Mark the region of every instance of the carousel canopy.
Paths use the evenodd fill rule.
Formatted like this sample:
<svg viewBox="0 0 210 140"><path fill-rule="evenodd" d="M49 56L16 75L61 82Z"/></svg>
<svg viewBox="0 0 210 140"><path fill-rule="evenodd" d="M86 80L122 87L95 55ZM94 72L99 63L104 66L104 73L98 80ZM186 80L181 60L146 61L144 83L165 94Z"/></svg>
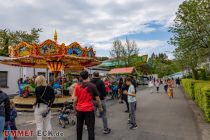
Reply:
<svg viewBox="0 0 210 140"><path fill-rule="evenodd" d="M95 52L93 48L81 47L80 43L74 42L69 45L61 44L57 44L57 32L54 37L54 41L49 39L40 44L35 43L31 44L25 43L27 42L22 42L16 45L12 46L9 47L9 56L11 57L0 61L0 63L15 66L31 67L40 68L50 68L51 71L60 71L64 69L68 69L81 68L88 67L100 64L100 62L95 60Z"/></svg>

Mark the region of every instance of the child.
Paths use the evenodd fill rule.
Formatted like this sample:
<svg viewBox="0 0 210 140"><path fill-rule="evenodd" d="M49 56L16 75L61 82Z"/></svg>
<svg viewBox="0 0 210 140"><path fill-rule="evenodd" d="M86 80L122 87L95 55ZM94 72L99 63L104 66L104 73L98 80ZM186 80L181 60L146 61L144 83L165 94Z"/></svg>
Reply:
<svg viewBox="0 0 210 140"><path fill-rule="evenodd" d="M159 93L160 81L158 80L156 80L155 84L157 92L158 93Z"/></svg>
<svg viewBox="0 0 210 140"><path fill-rule="evenodd" d="M136 107L136 97L134 85L132 85L132 83L131 78L126 78L126 83L129 87L127 93L125 90L124 93L125 94L128 96L129 110L129 118L130 122L129 122L132 126L129 128L133 130L136 129L137 129L136 118L135 113L136 109L135 105Z"/></svg>
<svg viewBox="0 0 210 140"><path fill-rule="evenodd" d="M148 85L150 89L150 93L152 94L153 92L154 84L152 80L148 83L150 84Z"/></svg>
<svg viewBox="0 0 210 140"><path fill-rule="evenodd" d="M15 108L15 105L13 101L10 101L10 110L11 108L10 115L10 126L11 130L17 130L16 124L15 120L17 116L17 112ZM18 139L15 137L14 137L14 140Z"/></svg>

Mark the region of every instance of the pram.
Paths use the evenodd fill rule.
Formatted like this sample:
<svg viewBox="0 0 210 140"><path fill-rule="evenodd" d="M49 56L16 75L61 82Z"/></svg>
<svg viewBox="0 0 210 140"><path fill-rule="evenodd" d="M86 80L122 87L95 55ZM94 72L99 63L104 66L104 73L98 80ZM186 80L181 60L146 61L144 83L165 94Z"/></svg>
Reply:
<svg viewBox="0 0 210 140"><path fill-rule="evenodd" d="M73 127L76 123L75 120L71 118L74 118L70 115L73 114L73 103L69 102L65 102L64 105L64 107L58 111L60 111L60 113L58 118L59 120L59 124L63 127L61 128L65 128L67 126L65 125L70 125L70 123Z"/></svg>

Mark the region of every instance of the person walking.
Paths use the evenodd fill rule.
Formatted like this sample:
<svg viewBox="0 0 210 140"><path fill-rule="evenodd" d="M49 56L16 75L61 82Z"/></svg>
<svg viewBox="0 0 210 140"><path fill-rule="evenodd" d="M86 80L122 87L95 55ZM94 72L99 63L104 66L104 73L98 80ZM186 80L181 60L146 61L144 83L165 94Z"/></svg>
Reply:
<svg viewBox="0 0 210 140"><path fill-rule="evenodd" d="M168 79L167 81L168 85L168 93L169 99L174 98L173 89L173 80Z"/></svg>
<svg viewBox="0 0 210 140"><path fill-rule="evenodd" d="M160 81L157 79L155 83L157 93L159 93Z"/></svg>
<svg viewBox="0 0 210 140"><path fill-rule="evenodd" d="M5 93L1 90L1 86L0 88L0 140L4 139L3 138L3 136L2 136L5 125L8 125L10 120L10 100L7 94Z"/></svg>
<svg viewBox="0 0 210 140"><path fill-rule="evenodd" d="M88 140L95 140L95 117L93 99L95 98L97 102L99 109L100 113L101 112L103 111L98 91L95 85L88 81L88 79L89 73L85 70L81 72L80 75L83 80L80 84L79 82L75 87L74 94L74 108L77 114L77 140L82 140L83 128L84 121L86 123L88 131Z"/></svg>
<svg viewBox="0 0 210 140"><path fill-rule="evenodd" d="M126 94L128 97L128 101L130 110L129 115L129 122L131 125L130 129L133 129L131 130L137 129L136 118L136 112L135 114L136 110L136 106L135 108L136 104L136 95L134 85L132 85L132 81L131 78L126 78L126 83L129 87L128 92L125 91L124 94Z"/></svg>
<svg viewBox="0 0 210 140"><path fill-rule="evenodd" d="M100 98L103 111L101 112L100 113L100 117L102 118L103 124L103 128L104 128L103 132L104 134L108 134L112 131L111 130L108 126L108 121L106 113L107 115L107 109L106 102L105 97L106 99L106 90L104 82L100 79L99 74L99 72L94 72L93 75L93 79L91 81L92 84L93 82L94 86L95 84L99 93L99 96ZM94 107L97 108L97 106Z"/></svg>
<svg viewBox="0 0 210 140"><path fill-rule="evenodd" d="M107 96L110 96L110 84L108 78L105 78L104 81L105 86L106 90Z"/></svg>
<svg viewBox="0 0 210 140"><path fill-rule="evenodd" d="M122 89L123 82L123 78L120 78L118 84L118 97L120 98L120 102L118 103L122 104L123 102Z"/></svg>
<svg viewBox="0 0 210 140"><path fill-rule="evenodd" d="M47 132L51 132L52 131L51 120L51 111L50 109L55 99L54 89L49 86L47 86L46 80L44 76L40 75L35 80L36 87L35 89L36 101L34 105L35 111L34 109L34 114L35 118L37 135L37 140L42 140L42 138L44 129L44 127ZM50 140L50 136L48 136L48 139Z"/></svg>
<svg viewBox="0 0 210 140"><path fill-rule="evenodd" d="M154 89L154 85L153 80L150 80L148 85L150 89L150 93L152 94L154 92L153 87Z"/></svg>
<svg viewBox="0 0 210 140"><path fill-rule="evenodd" d="M168 84L167 80L164 80L164 90L166 94L168 90Z"/></svg>
<svg viewBox="0 0 210 140"><path fill-rule="evenodd" d="M176 86L179 87L180 85L180 81L179 76L176 80Z"/></svg>
<svg viewBox="0 0 210 140"><path fill-rule="evenodd" d="M126 104L127 110L124 112L129 113L129 107L128 98L127 94L123 94L123 98ZM126 83L126 79L125 78L124 83L122 87L122 92L125 93L123 92L128 92L129 87Z"/></svg>

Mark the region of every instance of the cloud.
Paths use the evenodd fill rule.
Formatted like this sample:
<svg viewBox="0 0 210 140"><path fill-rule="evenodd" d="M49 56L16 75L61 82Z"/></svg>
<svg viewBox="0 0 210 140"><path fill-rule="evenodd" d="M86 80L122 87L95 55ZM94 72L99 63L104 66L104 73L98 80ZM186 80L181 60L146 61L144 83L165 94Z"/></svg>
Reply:
<svg viewBox="0 0 210 140"><path fill-rule="evenodd" d="M118 1L108 0L104 1L92 0L87 1L83 0L78 1L74 0L69 1L67 0L58 1L52 0L7 0L9 1L0 0L1 3L0 8L0 16L2 20L0 24L1 28L5 28L29 30L34 27L39 27L43 28L44 32L41 37L42 41L52 36L54 30L57 29L60 37L60 42L66 42L74 40L77 40L81 42L86 41L105 41L110 39L114 37L133 32L152 32L154 29L149 28L144 25L152 21L159 21L157 22L167 21L174 12L178 5L181 0L172 1L168 2L168 0L116 0ZM167 3L167 6L164 4Z"/></svg>
<svg viewBox="0 0 210 140"><path fill-rule="evenodd" d="M0 20L1 18L0 28L8 28L12 30L23 30L30 31L30 29L34 27L43 29L43 33L41 33L41 41L51 38L52 40L54 30L56 29L58 33L58 41L61 43L69 44L74 41L77 41L83 44L90 43L95 44L97 49L106 50L110 49L113 39L123 35L127 35L131 34L140 33L144 34L151 33L157 30L156 28L148 26L149 23L154 22L161 24L166 28L170 25L172 20L171 16L173 16L178 6L183 0L176 0L172 1L164 0L70 0L59 0L61 1L53 0L0 0ZM137 43L142 47L147 46L150 48L153 46L159 45L163 42L156 40L152 40L148 41L141 41ZM105 43L97 43L99 42L107 42Z"/></svg>

